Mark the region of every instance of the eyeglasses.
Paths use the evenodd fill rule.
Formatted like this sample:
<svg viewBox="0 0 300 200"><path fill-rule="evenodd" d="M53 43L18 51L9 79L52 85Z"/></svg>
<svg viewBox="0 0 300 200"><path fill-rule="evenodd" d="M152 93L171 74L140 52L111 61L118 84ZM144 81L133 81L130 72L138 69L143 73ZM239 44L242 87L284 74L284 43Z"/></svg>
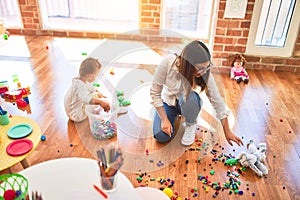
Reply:
<svg viewBox="0 0 300 200"><path fill-rule="evenodd" d="M200 67L194 66L196 69L198 71L202 73L203 73L207 72L210 68L214 66L215 65L211 62L207 65L209 66L204 67Z"/></svg>

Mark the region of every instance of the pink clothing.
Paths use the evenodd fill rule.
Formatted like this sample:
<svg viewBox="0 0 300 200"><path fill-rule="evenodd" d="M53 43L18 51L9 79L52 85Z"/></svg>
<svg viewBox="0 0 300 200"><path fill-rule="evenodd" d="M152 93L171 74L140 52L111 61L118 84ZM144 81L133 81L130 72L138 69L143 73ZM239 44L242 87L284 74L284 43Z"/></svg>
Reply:
<svg viewBox="0 0 300 200"><path fill-rule="evenodd" d="M231 77L232 79L238 77L250 78L249 77L249 76L244 68L242 67L236 68L238 67L232 67L231 70Z"/></svg>
<svg viewBox="0 0 300 200"><path fill-rule="evenodd" d="M234 72L234 75L237 76L243 76L247 77L249 76L245 74L244 71L239 71L241 72Z"/></svg>

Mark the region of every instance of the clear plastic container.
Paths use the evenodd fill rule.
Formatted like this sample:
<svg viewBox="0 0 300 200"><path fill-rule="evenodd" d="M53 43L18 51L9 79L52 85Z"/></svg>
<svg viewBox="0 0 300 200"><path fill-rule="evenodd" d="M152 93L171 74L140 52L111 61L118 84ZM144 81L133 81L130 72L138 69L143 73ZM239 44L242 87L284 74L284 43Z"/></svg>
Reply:
<svg viewBox="0 0 300 200"><path fill-rule="evenodd" d="M118 173L115 174L115 175L108 177L105 176L100 173L100 184L102 189L106 192L111 192L115 190L117 186L118 182Z"/></svg>
<svg viewBox="0 0 300 200"><path fill-rule="evenodd" d="M117 134L117 126L115 122L117 116L116 114L109 111L110 112L106 112L98 105L87 105L85 109L89 122L91 132L94 138L101 140L109 139L113 137Z"/></svg>

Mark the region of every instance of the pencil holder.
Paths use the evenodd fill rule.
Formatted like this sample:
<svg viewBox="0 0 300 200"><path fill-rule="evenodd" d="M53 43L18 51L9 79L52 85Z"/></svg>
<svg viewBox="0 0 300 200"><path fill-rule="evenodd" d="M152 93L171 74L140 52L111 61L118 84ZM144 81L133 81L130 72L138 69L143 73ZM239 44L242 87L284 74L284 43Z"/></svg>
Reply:
<svg viewBox="0 0 300 200"><path fill-rule="evenodd" d="M87 105L85 109L86 113L88 117L90 129L92 134L95 139L102 140L109 139L115 136L117 132L117 127L115 122L116 118L115 114L109 111L110 112L105 112L100 106L96 105Z"/></svg>
<svg viewBox="0 0 300 200"><path fill-rule="evenodd" d="M7 111L2 110L2 112L0 114L0 125L5 125L9 124L9 117Z"/></svg>
<svg viewBox="0 0 300 200"><path fill-rule="evenodd" d="M112 176L108 176L108 177L100 171L100 184L102 189L107 192L111 192L115 190L117 186L118 182L118 173L116 173L116 174Z"/></svg>
<svg viewBox="0 0 300 200"><path fill-rule="evenodd" d="M99 159L98 162L100 178L100 182L101 188L107 192L110 192L115 190L117 186L118 182L118 173L120 169L123 164L124 159L123 154L120 148L116 145L112 144L108 144L108 145L103 146L96 152Z"/></svg>
<svg viewBox="0 0 300 200"><path fill-rule="evenodd" d="M5 174L0 176L0 200L8 199L21 200L26 199L26 196L28 192L28 180L23 176L19 174Z"/></svg>

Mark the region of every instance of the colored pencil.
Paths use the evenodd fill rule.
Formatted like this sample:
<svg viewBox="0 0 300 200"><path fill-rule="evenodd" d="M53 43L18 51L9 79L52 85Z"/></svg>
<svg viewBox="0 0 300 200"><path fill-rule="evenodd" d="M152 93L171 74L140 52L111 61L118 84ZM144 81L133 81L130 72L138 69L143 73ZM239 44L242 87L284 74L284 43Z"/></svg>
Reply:
<svg viewBox="0 0 300 200"><path fill-rule="evenodd" d="M97 150L97 153L96 151L98 159L101 160L102 160L102 158L101 151L99 150Z"/></svg>
<svg viewBox="0 0 300 200"><path fill-rule="evenodd" d="M93 186L98 193L100 193L106 200L108 197L108 195L97 186L94 184Z"/></svg>
<svg viewBox="0 0 300 200"><path fill-rule="evenodd" d="M103 162L105 170L108 166L107 161L104 148L103 147L101 152L103 157L101 158L103 158L102 162Z"/></svg>

